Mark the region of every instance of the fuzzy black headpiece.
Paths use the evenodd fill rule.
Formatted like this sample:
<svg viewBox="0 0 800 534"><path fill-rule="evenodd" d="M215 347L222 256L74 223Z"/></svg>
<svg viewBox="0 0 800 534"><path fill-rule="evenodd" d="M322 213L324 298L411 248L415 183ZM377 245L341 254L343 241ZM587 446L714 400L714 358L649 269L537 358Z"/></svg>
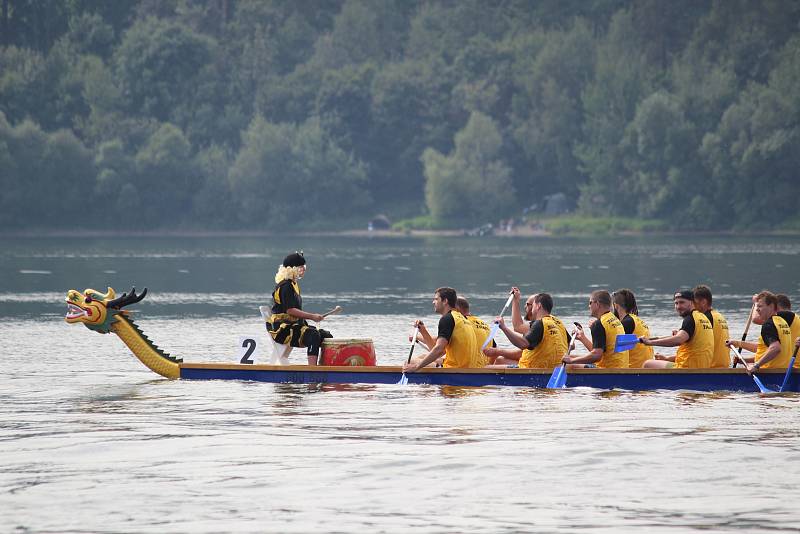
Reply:
<svg viewBox="0 0 800 534"><path fill-rule="evenodd" d="M307 264L302 252L302 250L288 255L283 261L283 267L297 267Z"/></svg>

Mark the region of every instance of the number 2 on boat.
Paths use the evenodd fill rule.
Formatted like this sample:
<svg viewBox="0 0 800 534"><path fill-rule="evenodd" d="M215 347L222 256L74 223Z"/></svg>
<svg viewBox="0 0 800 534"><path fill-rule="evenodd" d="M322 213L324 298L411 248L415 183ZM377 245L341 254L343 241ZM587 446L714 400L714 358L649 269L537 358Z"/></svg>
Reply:
<svg viewBox="0 0 800 534"><path fill-rule="evenodd" d="M257 342L252 336L243 336L239 338L239 351L240 363L245 364L255 364L251 357L257 349Z"/></svg>

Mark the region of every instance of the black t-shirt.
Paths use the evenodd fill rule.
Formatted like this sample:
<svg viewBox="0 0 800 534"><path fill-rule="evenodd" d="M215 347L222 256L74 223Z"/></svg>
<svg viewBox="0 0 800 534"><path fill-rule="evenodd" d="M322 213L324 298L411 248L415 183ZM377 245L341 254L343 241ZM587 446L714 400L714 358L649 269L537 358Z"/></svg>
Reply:
<svg viewBox="0 0 800 534"><path fill-rule="evenodd" d="M761 332L761 337L764 343L768 348L774 341L779 341L779 337L777 328L774 322L772 316L762 325Z"/></svg>
<svg viewBox="0 0 800 534"><path fill-rule="evenodd" d="M441 317L438 324L438 330L437 337L446 339L449 342L453 334L455 326L455 321L450 311Z"/></svg>
<svg viewBox="0 0 800 534"><path fill-rule="evenodd" d="M635 329L635 323L632 317L628 313L625 318L621 320L624 330L626 334L632 334Z"/></svg>
<svg viewBox="0 0 800 534"><path fill-rule="evenodd" d="M691 340L695 332L695 323L692 312L686 315L683 319L682 326L681 324L680 330L686 331L689 336L688 340Z"/></svg>
<svg viewBox="0 0 800 534"><path fill-rule="evenodd" d="M276 302L272 309L272 313L286 313L287 310L291 308L302 309L302 297L295 291L291 281L285 281L278 285L278 294L280 301L280 305Z"/></svg>
<svg viewBox="0 0 800 534"><path fill-rule="evenodd" d="M790 311L779 311L778 310L777 315L784 319L787 323L787 325L791 326L792 325L794 321L796 316L794 312Z"/></svg>
<svg viewBox="0 0 800 534"><path fill-rule="evenodd" d="M602 324L601 320L597 319L591 326L592 345L593 349L601 348L605 352L606 342L606 333L605 329Z"/></svg>
<svg viewBox="0 0 800 534"><path fill-rule="evenodd" d="M701 312L708 318L713 328L714 322L713 314L711 312L711 310L705 312Z"/></svg>
<svg viewBox="0 0 800 534"><path fill-rule="evenodd" d="M541 320L537 320L530 323L530 328L528 333L524 336L528 343L528 349L534 349L541 342L543 338L544 330L543 322Z"/></svg>

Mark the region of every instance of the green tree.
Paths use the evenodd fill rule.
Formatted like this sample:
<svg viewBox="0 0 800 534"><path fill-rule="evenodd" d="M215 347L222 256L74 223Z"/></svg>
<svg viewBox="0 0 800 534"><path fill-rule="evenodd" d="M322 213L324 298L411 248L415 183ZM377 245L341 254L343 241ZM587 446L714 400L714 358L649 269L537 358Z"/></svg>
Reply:
<svg viewBox="0 0 800 534"><path fill-rule="evenodd" d="M174 125L167 123L160 126L134 156L135 173L134 182L125 185L132 186L140 203L130 205L130 219L137 225L147 227L159 227L165 225L174 225L190 212L192 195L198 188L199 184L197 172L194 167L190 143L182 131Z"/></svg>
<svg viewBox="0 0 800 534"><path fill-rule="evenodd" d="M634 118L637 104L644 96L653 92L655 72L649 67L646 58L636 41L631 41L630 36L635 34L631 13L625 9L614 15L608 33L599 40L596 49L594 76L581 95L584 113L584 129L582 140L574 149L581 165L580 169L589 177L580 187L581 192L579 206L587 214L608 215L613 198L631 200L626 194L622 180L625 174L621 146L626 127Z"/></svg>
<svg viewBox="0 0 800 534"><path fill-rule="evenodd" d="M249 227L260 227L281 230L302 222L328 220L355 216L370 200L365 188L366 175L361 164L336 145L321 127L318 120L311 120L301 125L271 123L258 115L243 136L242 146L230 171L229 177L233 196L240 222Z"/></svg>
<svg viewBox="0 0 800 534"><path fill-rule="evenodd" d="M431 215L438 221L479 223L496 219L499 213L509 213L515 204L514 193L510 178L510 169L498 158L503 142L498 127L490 117L474 111L465 127L456 134L454 151L446 156L433 149L426 149L422 156L426 179L426 199Z"/></svg>
<svg viewBox="0 0 800 534"><path fill-rule="evenodd" d="M174 110L185 107L187 102L194 102L199 74L211 60L215 44L212 39L198 34L182 25L150 17L136 22L124 35L122 41L114 54L115 69L128 114L149 116L166 123L172 119Z"/></svg>
<svg viewBox="0 0 800 534"><path fill-rule="evenodd" d="M45 228L49 227L70 228L91 228L93 223L91 186L94 179L94 169L90 152L70 131L62 130L48 134L29 119L13 127L0 112L0 162L3 170L0 174L0 187L3 191L0 202L0 224L7 228Z"/></svg>

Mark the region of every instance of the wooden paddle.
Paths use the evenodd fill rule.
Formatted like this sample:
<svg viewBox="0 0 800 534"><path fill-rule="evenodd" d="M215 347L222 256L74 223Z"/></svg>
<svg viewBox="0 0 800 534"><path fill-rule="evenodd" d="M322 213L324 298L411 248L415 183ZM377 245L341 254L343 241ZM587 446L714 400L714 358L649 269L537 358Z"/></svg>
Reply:
<svg viewBox="0 0 800 534"><path fill-rule="evenodd" d="M752 321L752 318L755 311L756 303L753 304L751 308L750 313L747 319L743 334L742 333L741 341L745 341L746 339L749 328ZM738 349L738 358L735 357L732 363L731 367L736 368L740 359L744 363L742 356L741 358L742 350L741 345Z"/></svg>
<svg viewBox="0 0 800 534"><path fill-rule="evenodd" d="M322 315L323 318L340 313L341 312L343 308L342 307L337 305L334 308L327 312L323 314Z"/></svg>
<svg viewBox="0 0 800 534"><path fill-rule="evenodd" d="M410 364L414 349L416 345L417 341L417 336L419 329L419 325L415 323L415 327L412 333L411 340L411 344L406 364ZM408 383L408 379L403 371L402 375L400 379L397 384L400 385L405 385Z"/></svg>

